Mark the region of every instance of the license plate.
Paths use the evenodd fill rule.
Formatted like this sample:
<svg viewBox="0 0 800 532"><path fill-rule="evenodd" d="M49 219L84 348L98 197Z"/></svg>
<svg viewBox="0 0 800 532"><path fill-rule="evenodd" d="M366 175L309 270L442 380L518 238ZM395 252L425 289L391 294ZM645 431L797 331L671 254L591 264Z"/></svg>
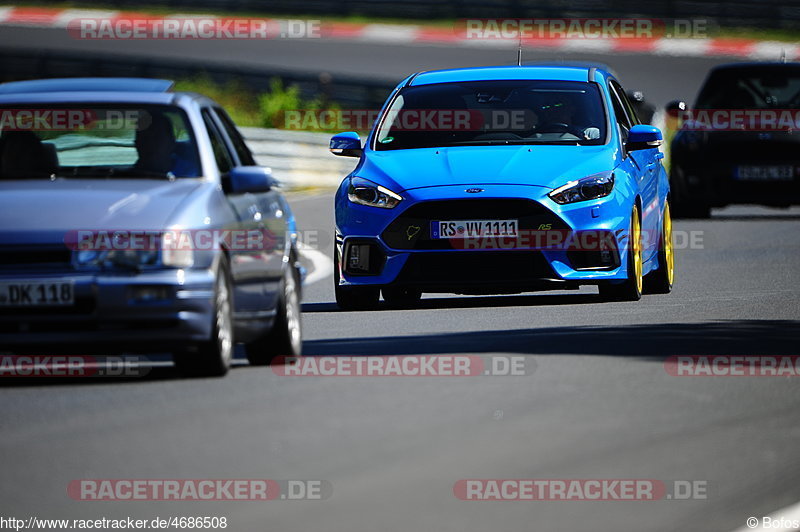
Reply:
<svg viewBox="0 0 800 532"><path fill-rule="evenodd" d="M0 282L0 307L65 306L74 304L74 283L70 281L21 281L19 282Z"/></svg>
<svg viewBox="0 0 800 532"><path fill-rule="evenodd" d="M467 238L490 237L513 237L517 236L518 230L518 220L507 220L466 220L444 221L431 221L431 239Z"/></svg>
<svg viewBox="0 0 800 532"><path fill-rule="evenodd" d="M763 181L791 181L794 176L793 166L789 165L779 165L777 166L737 166L735 177L740 180Z"/></svg>

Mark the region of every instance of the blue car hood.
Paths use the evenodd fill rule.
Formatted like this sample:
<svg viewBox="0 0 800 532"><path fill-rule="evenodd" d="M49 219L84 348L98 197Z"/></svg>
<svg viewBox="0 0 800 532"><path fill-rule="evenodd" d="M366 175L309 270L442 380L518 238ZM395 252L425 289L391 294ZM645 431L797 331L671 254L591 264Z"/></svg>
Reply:
<svg viewBox="0 0 800 532"><path fill-rule="evenodd" d="M571 180L615 169L616 151L608 146L523 145L519 146L468 146L368 152L361 168L356 171L355 175L378 182L398 192L417 188L452 185L507 184L539 186L554 189Z"/></svg>
<svg viewBox="0 0 800 532"><path fill-rule="evenodd" d="M173 213L190 193L202 185L201 181L194 179L179 180L174 182L163 180L129 179L59 179L54 181L34 180L0 181L0 243L40 243L62 238L65 233L76 230L106 230L117 229L140 230L155 230L164 229Z"/></svg>

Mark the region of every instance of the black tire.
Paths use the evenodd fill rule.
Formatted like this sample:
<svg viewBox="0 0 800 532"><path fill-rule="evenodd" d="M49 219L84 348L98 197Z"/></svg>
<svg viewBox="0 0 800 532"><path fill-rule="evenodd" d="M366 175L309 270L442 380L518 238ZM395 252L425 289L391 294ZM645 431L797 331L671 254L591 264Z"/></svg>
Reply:
<svg viewBox="0 0 800 532"><path fill-rule="evenodd" d="M302 356L302 334L299 280L299 274L291 262L286 269L280 284L280 292L276 310L276 316L270 331L256 340L245 345L246 356L251 365L259 366L270 365L277 357L296 358Z"/></svg>
<svg viewBox="0 0 800 532"><path fill-rule="evenodd" d="M658 257L658 268L647 275L644 280L645 293L650 294L667 294L671 292L674 280L674 249L672 239L672 224L670 207L669 202L665 206L662 221L662 227L659 244Z"/></svg>
<svg viewBox="0 0 800 532"><path fill-rule="evenodd" d="M627 264L628 278L622 282L613 283L607 282L599 285L600 294L603 299L611 301L637 301L641 299L643 288L643 279L642 275L643 261L641 246L641 225L638 208L634 207L631 216L631 228L629 232L627 248Z"/></svg>
<svg viewBox="0 0 800 532"><path fill-rule="evenodd" d="M410 308L418 304L421 298L422 294L421 290L415 288L390 286L382 289L383 298L387 305L392 308Z"/></svg>
<svg viewBox="0 0 800 532"><path fill-rule="evenodd" d="M376 308L380 297L380 289L376 287L350 286L339 286L340 274L339 276L340 263L338 249L335 249L334 279L334 286L336 303L340 309L345 311L364 310L370 310Z"/></svg>
<svg viewBox="0 0 800 532"><path fill-rule="evenodd" d="M185 375L198 377L205 376L222 376L228 373L231 364L234 346L232 312L232 302L233 294L230 276L230 271L226 260L223 255L219 261L215 283L214 298L214 311L212 319L212 334L210 339L173 354L174 361L178 370Z"/></svg>

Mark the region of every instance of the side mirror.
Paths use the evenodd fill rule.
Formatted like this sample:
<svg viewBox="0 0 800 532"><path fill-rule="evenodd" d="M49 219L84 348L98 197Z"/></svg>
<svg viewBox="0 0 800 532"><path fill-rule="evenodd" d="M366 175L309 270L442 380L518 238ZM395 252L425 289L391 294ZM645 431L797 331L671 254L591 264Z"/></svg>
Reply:
<svg viewBox="0 0 800 532"><path fill-rule="evenodd" d="M661 131L656 127L648 125L635 125L630 130L625 148L629 151L658 148L662 144L663 138Z"/></svg>
<svg viewBox="0 0 800 532"><path fill-rule="evenodd" d="M228 173L224 175L222 180L224 189L226 193L236 194L269 192L274 184L271 168L259 166L239 166L231 169Z"/></svg>
<svg viewBox="0 0 800 532"><path fill-rule="evenodd" d="M668 115L673 118L677 118L683 115L687 111L688 107L685 101L679 100L673 100L666 105L665 109Z"/></svg>
<svg viewBox="0 0 800 532"><path fill-rule="evenodd" d="M333 136L330 142L330 152L335 155L339 156L354 157L360 157L363 151L359 135L355 132L344 132Z"/></svg>

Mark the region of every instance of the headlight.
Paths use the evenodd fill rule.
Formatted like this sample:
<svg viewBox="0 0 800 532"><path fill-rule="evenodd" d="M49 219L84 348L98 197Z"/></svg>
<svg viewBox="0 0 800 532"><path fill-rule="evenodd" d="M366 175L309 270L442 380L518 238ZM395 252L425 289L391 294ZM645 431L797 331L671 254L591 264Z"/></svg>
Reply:
<svg viewBox="0 0 800 532"><path fill-rule="evenodd" d="M398 194L382 186L362 178L356 177L351 177L348 189L348 197L350 201L357 204L388 209L394 208L402 201L402 197Z"/></svg>
<svg viewBox="0 0 800 532"><path fill-rule="evenodd" d="M613 172L606 172L570 182L552 191L548 195L552 200L559 204L566 204L596 199L607 196L612 192L614 184L614 176Z"/></svg>
<svg viewBox="0 0 800 532"><path fill-rule="evenodd" d="M81 268L113 268L136 269L157 266L159 261L159 250L151 250L113 249L111 250L84 250L76 251L74 255L74 262L76 267Z"/></svg>
<svg viewBox="0 0 800 532"><path fill-rule="evenodd" d="M163 236L149 235L145 238L133 238L120 233L109 239L98 239L92 244L87 242L91 247L74 250L73 255L73 265L79 269L130 269L137 270L147 268L154 268L163 266L180 268L191 267L194 262L194 255L193 250L189 248L172 246L163 240Z"/></svg>

